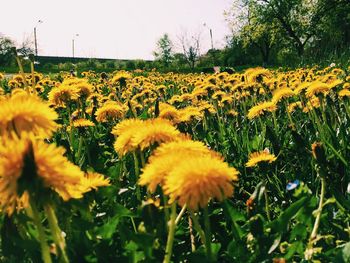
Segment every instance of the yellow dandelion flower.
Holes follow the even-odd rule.
[[[157,118],[159,119],[151,119],[143,121],[135,119],[133,120],[125,120],[118,124],[116,126],[111,132],[117,137],[114,147],[116,151],[119,155],[124,155],[128,152],[135,151],[138,147],[142,150],[150,146],[155,143],[161,144],[160,143],[172,141],[178,139],[181,133],[172,125],[170,121],[163,119]]]
[[[169,202],[171,203],[177,201],[181,207],[187,204],[188,208],[192,210],[196,210],[200,207],[204,208],[212,198],[216,198],[217,200],[221,201],[225,198],[232,196],[234,191],[233,182],[238,181],[238,171],[221,160],[207,156],[191,156],[191,157],[184,159],[169,172],[165,179],[163,190],[165,194],[169,195]]]
[[[277,158],[274,154],[270,154],[269,151],[263,150],[265,151],[255,152],[254,152],[249,155],[249,159],[247,163],[246,162],[246,167],[253,167],[262,162],[266,162],[270,163],[274,162]]]
[[[309,97],[308,103],[307,101],[305,108],[304,106],[303,112],[307,113],[308,112],[314,108],[319,108],[320,106],[320,99],[318,97],[314,96],[313,95],[310,99]]]
[[[287,109],[289,113],[290,112],[291,113],[295,111],[296,108],[300,108],[301,110],[302,106],[302,104],[299,100],[298,102],[291,103],[289,104]]]
[[[339,91],[338,94],[339,97],[350,97],[350,90],[346,89],[343,89]]]
[[[87,172],[84,177],[83,179],[83,183],[86,188],[87,188],[86,191],[89,191],[93,189],[95,190],[99,187],[105,186],[109,186],[110,184],[110,180],[107,178],[106,178],[101,174],[94,172]]]
[[[144,121],[143,121],[139,119],[126,119],[119,123],[113,128],[112,133],[117,139],[114,144],[114,148],[118,154],[122,156],[126,154],[128,152],[134,151],[135,147],[132,140],[136,131],[137,131],[144,125]]]
[[[30,95],[26,93],[21,93],[4,100],[0,106],[0,134],[4,135],[5,133],[13,131],[19,134],[25,131],[27,132],[31,132],[38,136],[50,137],[57,128],[59,126],[54,122],[58,117],[57,113],[49,107],[47,103],[43,101],[38,97],[34,95]]]
[[[119,119],[123,118],[127,110],[125,106],[119,103],[112,101],[107,101],[104,105],[97,110],[95,114],[96,116],[96,121],[101,122],[116,121],[114,120]]]
[[[299,85],[297,87],[294,91],[296,94],[300,94],[301,92],[305,90],[310,86],[311,82],[304,82]]]
[[[16,137],[10,138],[3,138],[0,145],[0,205],[1,209],[11,215],[15,209],[19,207],[18,201],[23,199],[25,194],[32,196],[38,195],[44,192],[44,188],[53,190],[66,201],[72,198],[80,198],[87,190],[83,183],[84,174],[79,167],[71,163],[64,157],[65,149],[51,144],[47,144],[43,141],[34,139],[32,135],[22,134],[20,139]],[[22,207],[26,204],[20,204]]]
[[[131,79],[132,77],[132,75],[130,73],[122,71],[119,72],[113,77],[111,82],[114,84],[118,82],[128,80],[126,79]]]
[[[155,192],[157,185],[163,186],[165,178],[174,167],[178,165],[178,163],[192,156],[205,156],[209,155],[214,158],[221,159],[220,155],[208,149],[202,142],[185,139],[162,144],[156,149],[150,157],[147,164],[143,170],[143,172],[140,177],[139,184],[142,185],[147,185],[147,187],[150,192]]]
[[[171,122],[175,124],[179,122],[180,118],[180,113],[174,106],[164,103],[160,103],[159,108],[160,109],[159,118],[167,119],[171,121]]]
[[[92,121],[82,118],[80,119],[76,119],[78,120],[73,121],[73,126],[77,128],[90,127],[96,126],[95,125]]]
[[[185,108],[179,110],[180,114],[180,118],[179,122],[183,122],[187,123],[192,121],[193,120],[198,120],[202,119],[204,115],[202,111],[197,107],[191,106],[189,106]]]
[[[263,102],[253,107],[249,110],[248,115],[247,114],[248,119],[252,119],[259,116],[264,114],[266,111],[271,112],[275,111],[277,108],[276,104],[274,102],[266,101],[268,102]]]
[[[277,103],[284,98],[286,98],[291,97],[295,95],[295,92],[292,90],[288,88],[280,88],[282,89],[277,89],[273,94],[272,102]]]
[[[331,88],[328,84],[319,81],[315,81],[310,84],[311,85],[307,88],[306,95],[308,97],[313,97],[311,96],[316,95],[320,93],[321,93],[325,95],[329,92]]]
[[[170,121],[158,118],[159,119],[147,120],[145,121],[145,125],[134,135],[133,140],[133,144],[138,147],[142,150],[150,146],[155,143],[159,144],[164,142],[168,142],[176,139],[180,136],[180,132],[172,125]]]
[[[76,101],[80,95],[78,94],[79,90],[75,87],[66,85],[61,85],[58,87],[56,87],[51,90],[48,95],[48,99],[51,104],[57,106],[64,106],[69,102]]]

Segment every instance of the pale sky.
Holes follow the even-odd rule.
[[[228,9],[232,0],[106,0],[62,0],[58,1],[48,0],[1,0],[0,6],[2,11],[0,17],[0,34],[10,37],[18,43],[22,42],[26,38],[33,38],[33,28],[37,25],[37,33],[39,55],[64,56],[72,56],[72,39],[75,34],[80,34],[75,39],[75,57],[91,57],[129,59],[153,59],[152,53],[155,49],[157,41],[164,33],[168,33],[175,44],[182,32],[187,31],[188,35],[200,33],[201,37],[201,52],[203,53],[210,48],[210,40],[209,27],[213,32],[214,47],[218,48],[224,45],[224,38],[230,31],[222,13]],[[42,24],[36,25],[38,20],[43,20]],[[207,27],[202,26],[206,23]]]

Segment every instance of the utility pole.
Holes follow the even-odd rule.
[[[210,32],[211,42],[211,46],[212,50],[214,50],[213,39],[212,29],[210,27]]]
[[[210,36],[211,42],[211,49],[214,50],[213,40],[213,36],[212,29],[208,27],[206,23],[204,23],[203,26],[209,29]]]
[[[35,52],[35,56],[38,56],[38,52],[37,37],[37,33],[36,29],[39,24],[44,22],[42,20],[38,20],[37,24],[34,28],[34,36]]]
[[[78,37],[79,35],[80,34],[75,34],[72,39],[72,57],[75,58],[75,37]]]
[[[36,27],[34,27],[34,33],[35,47],[35,55],[38,56],[37,40],[36,31]]]

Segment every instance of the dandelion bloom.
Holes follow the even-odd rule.
[[[114,121],[119,118],[123,118],[127,110],[125,106],[121,104],[114,101],[107,101],[104,105],[97,110],[95,114],[96,116],[96,120],[99,122],[103,122]]]
[[[125,120],[117,125],[111,132],[117,137],[116,141],[114,145],[115,150],[121,155],[124,155],[128,152],[135,151],[138,147],[142,150],[156,143],[161,144],[159,143],[167,142],[175,140],[179,137],[181,133],[172,125],[170,121],[163,119],[158,118],[156,119],[151,119],[143,121],[141,120]]]
[[[57,113],[49,107],[47,103],[43,101],[38,97],[34,95],[30,95],[26,93],[21,93],[12,96],[2,101],[0,107],[0,134],[4,135],[6,133],[13,131],[19,134],[25,131],[27,132],[31,132],[38,136],[50,137],[57,128],[58,126],[55,121],[58,117]]]
[[[252,119],[259,116],[264,114],[267,111],[272,112],[276,110],[277,108],[276,104],[273,102],[267,101],[269,102],[263,102],[251,108],[248,113],[247,117],[250,119]]]
[[[196,210],[200,207],[204,208],[213,197],[222,202],[224,198],[232,196],[234,191],[233,182],[238,181],[238,171],[223,161],[209,156],[192,156],[189,158],[184,159],[175,166],[169,173],[165,180],[163,188],[164,193],[170,196],[169,202],[171,203],[177,201],[181,207],[187,204],[188,208],[192,210]]]
[[[58,87],[56,87],[51,90],[48,95],[48,99],[51,104],[57,107],[62,107],[66,106],[67,103],[77,100],[79,96],[78,92],[80,91],[75,87],[70,86],[66,85],[61,85]]]
[[[278,89],[274,92],[272,100],[275,103],[277,103],[284,98],[286,98],[291,97],[295,95],[295,92],[292,90],[288,88],[281,88],[279,89]]]
[[[110,184],[110,180],[107,178],[106,178],[101,174],[94,172],[87,172],[84,177],[83,180],[83,184],[86,188],[86,191],[89,191],[93,189],[95,190],[99,187],[105,186],[109,186]]]
[[[265,151],[255,152],[250,154],[248,162],[246,163],[246,167],[253,167],[257,165],[262,162],[266,162],[270,163],[274,162],[277,158],[274,154],[270,154],[268,150],[263,150]]]
[[[350,90],[346,89],[343,89],[339,91],[338,94],[339,97],[350,97]]]
[[[118,82],[128,80],[126,79],[131,79],[132,77],[133,76],[129,73],[124,71],[121,71],[119,72],[113,77],[111,82],[114,84]]]
[[[156,189],[157,185],[163,185],[165,178],[174,167],[178,165],[178,163],[194,155],[197,156],[204,156],[209,155],[220,160],[220,156],[214,152],[209,150],[202,142],[185,139],[162,144],[157,148],[149,158],[148,163],[143,170],[143,172],[140,177],[139,184],[145,186],[143,185],[147,185],[149,191],[153,193]]]
[[[28,199],[24,197],[29,194],[31,196],[39,195],[46,191],[43,189],[50,189],[57,193],[65,201],[74,198],[81,198],[84,193],[100,185],[106,184],[96,183],[96,179],[93,180],[91,176],[86,177],[79,167],[71,163],[64,155],[66,149],[35,139],[32,135],[24,134],[19,138],[15,136],[11,139],[3,137],[0,146],[0,209],[11,215],[16,208],[29,204],[21,204],[19,200]],[[89,188],[87,182],[92,182]]]
[[[113,128],[112,133],[117,139],[114,144],[114,148],[118,154],[122,156],[129,152],[133,151],[135,148],[132,140],[135,132],[144,125],[143,121],[139,119],[126,119],[119,123]]]
[[[320,93],[324,94],[328,94],[331,88],[331,86],[325,83],[319,81],[315,81],[310,84],[306,91],[306,95],[307,97],[311,97]]]
[[[77,128],[92,127],[96,125],[91,121],[83,118],[80,119],[76,119],[78,120],[73,121],[73,125],[76,129]]]

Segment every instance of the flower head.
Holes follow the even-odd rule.
[[[262,162],[266,162],[270,163],[274,162],[277,158],[274,154],[270,154],[268,150],[263,150],[265,151],[255,152],[254,152],[249,155],[249,159],[247,163],[246,162],[246,167],[253,167],[257,165]]]
[[[18,135],[23,132],[31,132],[38,136],[46,137],[50,137],[57,128],[58,126],[55,121],[58,117],[57,113],[49,107],[47,103],[43,101],[38,97],[33,95],[30,95],[24,92],[14,95],[9,98],[2,101],[0,107],[0,134],[10,133],[14,130]]]
[[[140,120],[126,120],[116,125],[112,132],[117,137],[116,141],[114,145],[115,150],[121,155],[123,155],[138,148],[142,150],[156,143],[160,144],[160,143],[172,141],[178,139],[181,133],[171,124],[171,122],[164,119],[156,118],[158,119]]]
[[[238,171],[221,160],[207,156],[193,156],[181,162],[171,170],[165,180],[163,188],[165,194],[170,196],[169,202],[178,201],[179,205],[183,207],[186,203],[190,210],[196,210],[200,207],[204,208],[213,197],[222,202],[224,198],[232,196],[234,188],[232,183],[238,180]]]
[[[251,119],[252,119],[259,116],[264,114],[264,113],[268,111],[268,112],[272,112],[276,110],[277,108],[275,102],[271,102],[267,101],[269,102],[263,102],[251,108],[248,113],[248,118]]]
[[[127,110],[125,106],[114,101],[107,101],[104,105],[97,110],[95,114],[96,116],[96,120],[99,122],[103,122],[114,121],[119,118],[123,118]]]
[[[31,135],[25,133],[19,138],[15,136],[12,138],[2,138],[0,146],[0,208],[9,214],[13,213],[15,209],[27,205],[27,203],[19,202],[29,198],[42,194],[47,190],[51,190],[55,192],[65,201],[74,198],[81,198],[85,192],[103,184],[95,182],[96,178],[89,176],[85,177],[79,167],[71,163],[64,155],[65,149],[36,139]],[[87,187],[87,180],[92,183]]]

